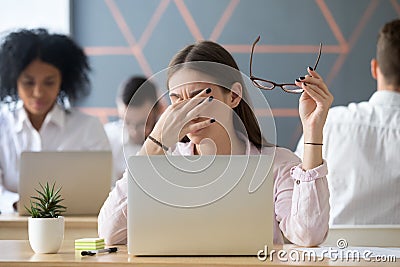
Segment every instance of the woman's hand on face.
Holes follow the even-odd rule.
[[[321,76],[315,71],[308,67],[307,70],[309,74],[301,78],[305,79],[296,79],[296,85],[302,87],[304,91],[299,100],[299,112],[303,127],[305,138],[308,137],[312,139],[307,142],[322,142],[322,133],[329,109],[333,101],[333,97]]]
[[[211,88],[207,88],[192,98],[179,101],[170,105],[167,108],[160,117],[150,135],[158,140],[160,140],[163,145],[170,147],[181,140],[185,135],[191,132],[208,127],[216,120],[211,118],[206,120],[197,121],[194,119],[202,117],[202,113],[209,107],[209,103],[213,100],[213,96],[209,96],[211,92]]]

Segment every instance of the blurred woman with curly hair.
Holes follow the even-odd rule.
[[[0,192],[5,190],[17,193],[19,180],[19,161],[21,152],[25,151],[96,150],[109,150],[109,144],[101,123],[98,119],[81,113],[70,106],[90,93],[88,74],[90,70],[87,57],[82,50],[72,39],[65,35],[48,33],[45,29],[38,29],[28,30],[24,29],[8,34],[5,38],[0,48],[0,104],[2,108],[0,115],[0,126],[1,130],[0,141]]]

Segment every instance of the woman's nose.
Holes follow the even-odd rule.
[[[33,92],[33,96],[38,97],[42,96],[44,92],[44,88],[40,85],[36,85],[35,87],[34,85]]]

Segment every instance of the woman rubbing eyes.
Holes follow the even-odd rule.
[[[174,155],[197,155],[216,154],[220,155],[239,154],[255,155],[268,154],[275,150],[273,172],[275,181],[274,188],[274,208],[275,212],[274,231],[274,243],[283,245],[284,239],[301,246],[312,246],[320,244],[327,235],[329,215],[329,192],[326,178],[327,170],[326,162],[322,158],[322,129],[333,98],[320,75],[309,67],[308,75],[295,84],[304,90],[300,98],[299,112],[307,145],[302,161],[289,150],[271,145],[263,139],[257,121],[251,108],[246,102],[247,92],[241,76],[229,71],[222,73],[208,67],[198,67],[204,62],[223,64],[239,73],[239,69],[231,54],[218,44],[208,41],[203,41],[188,46],[178,52],[170,62],[167,82],[171,104],[161,116],[140,151],[141,155],[154,155],[163,154],[166,150]],[[127,174],[125,174],[110,194],[99,214],[99,236],[105,238],[107,244],[124,244],[127,240]],[[180,140],[186,136],[191,142],[181,144]]]

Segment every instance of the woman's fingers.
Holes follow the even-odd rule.
[[[316,102],[323,102],[326,97],[321,91],[322,90],[317,90],[320,88],[318,88],[313,85],[309,84],[305,85],[303,83],[303,87],[302,87],[307,94]]]
[[[162,139],[166,146],[170,146],[179,141],[180,140],[179,136],[181,131],[188,125],[193,124],[192,120],[197,117],[206,110],[208,105],[212,101],[213,97],[210,96],[211,90],[212,89],[206,88],[196,93],[192,98],[182,100],[172,104],[166,109],[160,117],[154,128],[152,132],[155,137]]]
[[[185,117],[190,120],[199,117],[201,117],[201,112],[208,108],[209,103],[213,101],[213,96],[208,96],[210,97],[204,98],[194,107],[188,112],[187,112]]]
[[[303,86],[304,92],[307,93],[308,96],[314,100],[316,104],[322,108],[327,110],[329,109],[333,99],[334,98],[330,96],[325,94],[317,87],[314,85],[308,84]]]
[[[329,90],[324,81],[322,77],[315,71],[310,69],[310,67],[308,67],[307,70],[309,74],[310,75],[306,75],[304,81],[307,83],[315,84],[316,85],[328,95],[330,94]]]
[[[182,109],[182,113],[187,113],[192,110],[197,106],[203,103],[207,98],[207,97],[211,92],[211,88],[206,88],[200,92],[193,97],[189,99],[181,101],[178,102],[174,104],[174,108],[175,110]]]
[[[321,79],[322,81],[322,77],[314,70],[310,68],[312,67],[308,67],[307,70],[310,75],[318,79]]]
[[[301,81],[303,82],[300,82],[296,81],[295,84],[300,87],[303,88],[304,92],[305,92],[309,91],[307,89],[307,85],[308,87],[309,89],[311,85],[313,89],[319,89],[319,91],[318,93],[322,96],[327,97],[326,93],[317,86],[314,84],[308,83],[310,82],[305,82],[305,78],[304,80]]]
[[[170,106],[167,114],[163,114],[165,118],[165,122],[171,126],[167,128],[183,128],[186,124],[192,120],[203,116],[204,111],[209,108],[209,103],[213,101],[214,97],[209,95],[211,92],[211,88],[206,88],[191,98],[180,101],[175,103]]]
[[[307,85],[311,85],[315,86],[314,89],[317,89],[320,93],[322,95],[327,98],[331,98],[333,101],[333,97],[329,90],[327,86],[321,77],[316,71],[310,69],[310,68],[306,68],[310,75],[306,75],[297,79],[296,80],[296,85],[302,87],[302,83],[304,83]]]
[[[301,77],[298,79],[296,79],[295,84],[298,86],[303,88],[304,90],[304,86],[308,86],[314,89],[316,91],[315,92],[319,94],[325,98],[333,98],[333,97],[329,91],[329,90],[324,81],[318,78],[312,77],[308,75],[304,76],[306,77]],[[307,91],[306,88],[305,91]]]
[[[211,125],[217,121],[213,118],[211,118],[206,120],[198,122],[191,122],[184,127],[185,129],[184,133],[185,132],[186,132],[185,134],[192,132],[194,132],[202,129],[207,127]]]

